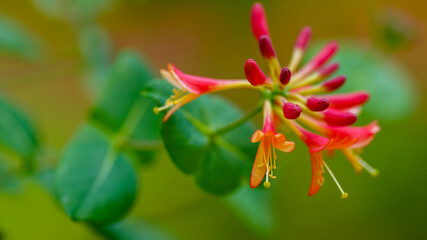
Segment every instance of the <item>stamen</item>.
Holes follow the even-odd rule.
[[[266,180],[263,184],[263,186],[267,189],[269,189],[271,185],[271,183],[269,181],[269,167],[267,164],[266,173]]]
[[[371,166],[361,158],[359,157],[358,159],[360,164],[364,169],[370,173],[372,177],[374,177],[378,176],[379,172],[379,171]]]
[[[348,197],[348,193],[344,191],[339,183],[332,172],[329,168],[327,164],[325,163],[327,162],[323,162],[324,165],[330,175],[336,184],[339,189],[341,193],[341,197],[342,199],[346,199]]]

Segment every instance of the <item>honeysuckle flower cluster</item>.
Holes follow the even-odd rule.
[[[242,88],[250,88],[260,91],[263,97],[262,104],[264,119],[262,130],[257,130],[250,140],[254,143],[260,142],[254,162],[250,179],[250,187],[255,188],[263,182],[264,188],[270,188],[271,184],[270,179],[275,179],[276,161],[276,149],[283,152],[290,152],[294,150],[295,146],[294,142],[287,141],[285,135],[276,131],[280,127],[286,127],[294,132],[307,146],[311,160],[312,172],[312,178],[309,192],[310,196],[318,192],[324,181],[324,168],[328,171],[340,190],[342,198],[349,196],[341,187],[323,158],[323,151],[332,152],[339,149],[359,174],[365,168],[371,175],[376,176],[377,171],[365,162],[360,156],[361,149],[368,145],[380,129],[376,121],[364,126],[352,126],[356,121],[362,105],[369,99],[369,94],[363,91],[343,94],[331,94],[346,82],[345,76],[329,77],[339,69],[339,63],[328,63],[339,48],[337,42],[331,42],[326,45],[304,66],[300,64],[311,37],[311,31],[310,27],[304,27],[300,33],[295,44],[291,59],[287,67],[281,67],[272,44],[264,10],[260,3],[255,3],[252,8],[251,15],[251,25],[253,33],[257,40],[261,54],[268,64],[269,76],[262,71],[254,60],[248,59],[243,67],[246,79],[230,80],[222,80],[190,75],[182,72],[172,65],[168,65],[168,70],[161,70],[162,76],[175,87],[173,94],[161,108],[154,108],[156,112],[167,110],[164,122],[179,108],[205,94],[224,90]]]

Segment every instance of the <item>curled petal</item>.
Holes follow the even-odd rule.
[[[358,126],[336,127],[323,125],[324,128],[327,129],[326,134],[331,137],[334,137],[338,135],[345,136],[351,136],[351,138],[355,138],[359,141],[350,147],[350,148],[355,149],[366,147],[373,139],[376,133],[380,131],[380,128],[377,121],[375,121],[365,126],[358,127]]]
[[[264,136],[264,132],[260,130],[258,130],[252,135],[251,140],[251,142],[254,143],[261,141]]]
[[[349,148],[355,144],[359,140],[356,138],[354,138],[351,136],[338,133],[338,134],[333,137],[333,141],[330,142],[325,148],[326,150],[345,149]]]
[[[290,152],[294,150],[295,146],[294,142],[286,141],[286,139],[284,135],[282,134],[278,134],[274,135],[274,140],[273,138],[274,143],[273,143],[275,148],[279,149],[281,151],[289,153]]]
[[[297,129],[301,132],[301,138],[307,146],[309,148],[309,152],[318,152],[323,150],[335,140],[333,139],[328,139],[326,138],[311,132],[298,125],[295,125]]]
[[[324,182],[324,178],[323,173],[324,173],[323,166],[323,157],[321,152],[310,152],[311,163],[312,171],[312,177],[308,195],[311,196],[317,193],[320,189]]]

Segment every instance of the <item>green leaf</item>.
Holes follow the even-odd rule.
[[[40,42],[34,34],[28,31],[8,17],[0,15],[0,52],[5,53],[10,55],[27,59],[34,59],[40,56],[41,52]]]
[[[164,230],[160,229],[152,224],[142,220],[126,220],[107,226],[95,226],[96,230],[109,239],[116,240],[170,240],[175,239],[171,235],[167,234]]]
[[[134,168],[130,160],[125,154],[118,152],[110,140],[101,132],[95,128],[89,125],[85,125],[80,129],[75,137],[67,147],[60,161],[55,178],[55,186],[58,197],[67,214],[74,220],[81,221],[87,221],[97,223],[110,223],[116,221],[124,216],[134,201],[136,195],[137,185],[137,181]]]
[[[142,97],[141,93],[144,87],[153,77],[146,64],[139,56],[129,51],[125,51],[118,56],[111,73],[107,87],[101,96],[96,102],[91,114],[91,119],[95,121],[114,132],[118,132],[130,113],[136,101]]]
[[[144,162],[149,162],[153,157],[153,151],[148,148],[143,150],[145,145],[150,146],[154,143],[160,144],[159,140],[160,134],[161,116],[154,114],[153,109],[155,105],[154,101],[142,95],[142,91],[147,84],[153,77],[146,64],[139,56],[131,52],[126,51],[120,54],[112,69],[109,83],[99,99],[95,104],[91,113],[89,121],[95,125],[115,136],[117,135],[130,145],[138,145],[139,150],[134,149],[136,158],[140,159]]]
[[[0,161],[0,190],[1,192],[14,193],[19,192],[21,189],[21,185],[20,180],[18,175],[14,170],[10,163],[9,165],[4,161]]]
[[[102,27],[96,24],[90,24],[90,25],[79,28],[77,34],[79,46],[85,62],[85,84],[92,95],[96,97],[105,89],[112,62],[112,46],[109,37]]]
[[[271,191],[260,188],[255,189],[251,189],[246,183],[235,193],[224,200],[238,218],[239,217],[250,229],[256,233],[261,236],[265,236],[272,231],[273,227],[273,215],[271,197]]]
[[[251,164],[255,156],[257,145],[250,142],[251,136],[255,130],[251,125],[247,123],[222,135],[217,136],[211,133],[230,123],[239,119],[242,115],[240,111],[232,104],[228,101],[217,97],[202,96],[198,99],[188,104],[172,115],[170,119],[163,124],[162,133],[164,144],[172,160],[178,168],[187,174],[193,174],[198,184],[203,189],[211,193],[219,195],[225,195],[237,189],[245,177],[249,178]]]
[[[34,164],[34,157],[38,147],[38,143],[33,125],[29,121],[26,116],[5,100],[0,98],[0,111],[1,115],[0,120],[0,151],[12,157],[22,160],[28,169],[32,168]]]
[[[111,7],[112,0],[49,0],[33,0],[34,5],[43,13],[49,16],[71,21],[79,21],[81,22],[94,20],[97,16],[103,12]]]
[[[417,92],[414,85],[414,81],[403,65],[394,60],[389,56],[383,54],[360,41],[354,40],[348,40],[344,41],[340,41],[340,48],[337,54],[332,61],[340,62],[340,68],[337,74],[344,75],[347,77],[347,81],[339,92],[347,92],[359,90],[365,90],[371,93],[371,97],[364,110],[376,118],[383,120],[398,120],[411,114],[416,109],[417,103]],[[314,50],[311,55],[325,43],[322,42],[315,45]]]

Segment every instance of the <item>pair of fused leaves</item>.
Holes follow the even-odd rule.
[[[118,220],[125,214],[132,204],[136,196],[137,180],[133,159],[140,158],[151,158],[152,150],[137,150],[131,145],[135,143],[142,148],[146,142],[152,142],[158,138],[161,119],[152,112],[154,105],[153,100],[142,97],[141,92],[147,82],[151,80],[152,76],[144,62],[136,55],[127,51],[119,56],[112,69],[108,85],[100,98],[95,104],[91,112],[87,123],[79,129],[66,148],[58,166],[55,178],[55,189],[60,201],[66,212],[73,220],[86,221],[97,223],[109,223]]]
[[[251,136],[255,130],[252,124],[246,123],[225,133],[220,134],[216,134],[216,131],[233,122],[242,117],[242,114],[234,104],[222,98],[210,96],[203,96],[186,105],[173,114],[162,126],[162,136],[165,147],[171,159],[178,168],[185,173],[194,175],[197,183],[200,187],[210,193],[218,195],[225,195],[230,193],[238,188],[242,184],[243,180],[249,178],[250,170],[256,151],[257,145],[250,142]],[[170,94],[170,87],[166,86],[164,82],[154,82],[145,92],[145,94],[152,97],[160,102],[164,102],[166,94]]]
[[[247,224],[251,231],[264,236],[270,232],[272,227],[272,210],[270,192],[263,189],[251,189],[248,184],[251,169],[258,145],[250,142],[251,136],[255,130],[254,126],[248,122],[236,128],[222,134],[215,134],[218,130],[242,117],[241,111],[233,104],[225,99],[208,95],[199,98],[181,108],[162,124],[162,136],[166,150],[174,164],[183,172],[190,175],[194,175],[196,183],[203,189],[209,193],[221,196],[229,195],[223,199],[227,205],[237,217]],[[164,103],[166,96],[171,93],[170,87],[164,82],[151,82],[143,93],[157,100],[160,104]]]

